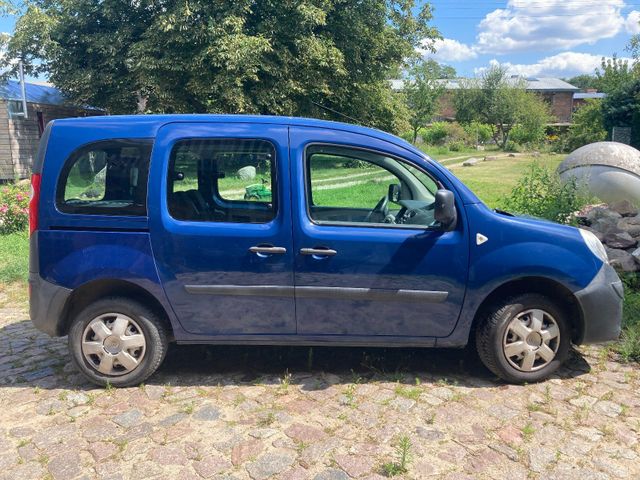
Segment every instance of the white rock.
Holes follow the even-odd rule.
[[[256,176],[256,168],[252,166],[247,166],[240,168],[237,172],[239,178],[243,180],[251,180],[255,178]]]

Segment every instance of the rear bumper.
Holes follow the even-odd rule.
[[[30,291],[30,317],[32,322],[37,329],[51,336],[62,336],[64,329],[64,310],[68,299],[72,291],[68,289],[43,280],[38,273],[30,273],[29,279]]]
[[[624,290],[623,285],[615,270],[608,264],[603,264],[602,268],[587,287],[575,293],[576,298],[582,311],[583,325],[582,334],[576,343],[581,344],[597,343],[617,340],[621,330]]]

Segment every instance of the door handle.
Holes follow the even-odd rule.
[[[300,254],[305,255],[318,256],[322,256],[326,257],[331,256],[335,256],[337,253],[337,251],[332,249],[326,248],[300,248]]]
[[[267,246],[253,246],[249,248],[250,252],[258,254],[285,254],[287,250],[283,247]]]

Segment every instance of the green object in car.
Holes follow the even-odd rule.
[[[270,189],[267,185],[267,181],[263,178],[261,184],[256,184],[250,185],[245,188],[244,200],[256,200],[258,201],[263,200],[270,200],[272,193]]]

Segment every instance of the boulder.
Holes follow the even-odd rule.
[[[255,178],[256,176],[256,168],[252,166],[247,166],[240,168],[237,172],[238,177],[243,180],[251,180]]]
[[[637,245],[637,241],[627,232],[609,232],[604,237],[604,243],[611,248],[616,249],[625,249],[633,247]]]
[[[640,236],[640,215],[633,217],[625,217],[618,221],[617,225],[619,230],[629,233],[633,237]]]
[[[640,248],[637,249],[631,253],[631,255],[638,264],[640,264]]]
[[[632,203],[627,200],[620,200],[622,201],[615,202],[609,205],[610,210],[618,213],[624,217],[632,217],[638,215],[638,209]]]
[[[590,210],[586,215],[586,223],[596,230],[605,234],[615,232],[619,232],[618,223],[622,217],[619,213],[610,210],[605,206],[597,206]]]
[[[609,259],[611,265],[618,270],[626,272],[635,272],[640,270],[640,266],[637,262],[632,255],[624,250],[616,249],[606,248]]]
[[[475,165],[481,162],[482,161],[478,158],[476,158],[472,157],[463,162],[462,165],[465,167],[470,167]]]
[[[586,226],[580,226],[580,228],[591,232],[592,233],[597,237],[599,241],[603,242],[604,241],[604,237],[605,235],[601,232],[593,228]]]
[[[494,161],[499,159],[499,157],[497,156],[485,156],[484,159],[486,161]]]
[[[600,205],[594,207],[587,212],[586,216],[587,220],[593,223],[597,220],[604,218],[608,218],[618,220],[623,216],[617,212],[611,210],[605,205]]]

